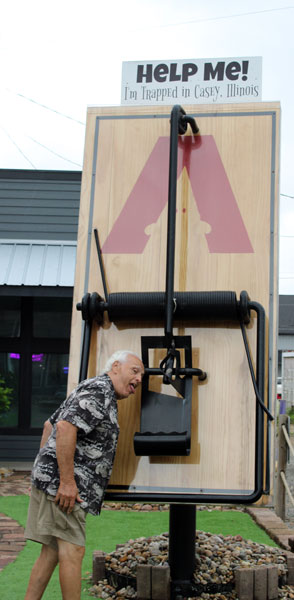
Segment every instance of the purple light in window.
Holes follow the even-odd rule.
[[[32,357],[32,362],[41,362],[43,359],[44,355],[43,353],[41,354],[33,354]]]
[[[65,367],[63,367],[63,372],[67,374],[68,372],[69,367],[67,366]]]
[[[11,359],[20,359],[20,354],[16,353],[10,353],[10,355],[9,355]]]

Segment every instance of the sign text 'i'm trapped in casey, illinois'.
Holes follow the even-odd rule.
[[[229,58],[205,59],[128,62],[123,62],[122,71],[121,105],[167,105],[179,103],[186,104],[204,104],[240,102],[255,102],[261,100],[261,89],[262,61],[261,57],[247,57],[243,58]]]

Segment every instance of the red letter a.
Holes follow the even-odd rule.
[[[252,253],[253,249],[227,176],[213,136],[189,136],[179,137],[178,160],[178,177],[184,167],[186,167],[201,220],[210,224],[211,230],[206,236],[209,252],[214,253]],[[150,237],[144,231],[147,226],[157,221],[168,199],[169,144],[170,137],[160,137],[146,163],[134,187],[102,248],[103,253],[113,253],[117,254],[130,253],[142,253]]]

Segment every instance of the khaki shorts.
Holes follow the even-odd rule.
[[[58,549],[57,538],[61,539],[80,546],[85,546],[85,528],[86,512],[76,503],[71,514],[64,513],[54,501],[54,497],[47,495],[32,485],[26,528],[24,534],[26,539],[32,540],[43,544],[48,545],[57,550]]]

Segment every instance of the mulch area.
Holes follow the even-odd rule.
[[[5,468],[0,468],[0,496],[13,496],[25,494],[29,494],[30,482],[30,471],[11,471]]]

